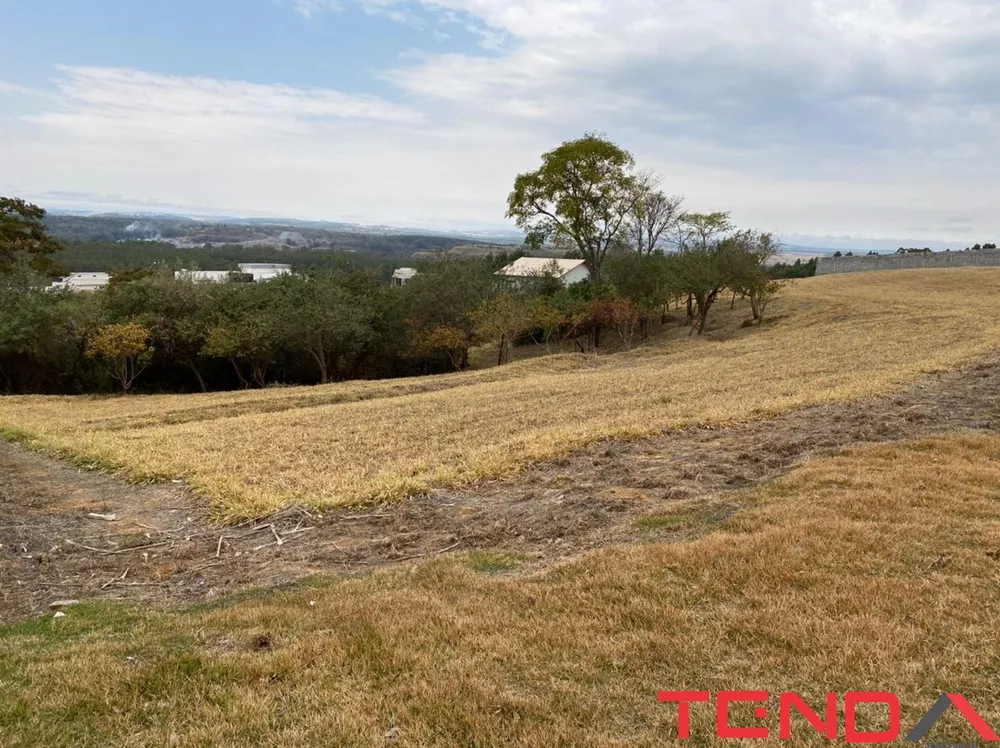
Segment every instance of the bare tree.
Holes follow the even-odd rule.
[[[637,180],[637,199],[629,217],[626,229],[627,237],[637,253],[641,256],[652,254],[660,245],[665,236],[676,231],[682,216],[680,208],[684,198],[677,196],[668,196],[658,188],[660,179],[649,172],[640,175]]]

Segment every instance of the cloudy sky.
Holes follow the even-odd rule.
[[[666,191],[686,196],[688,210],[730,209],[739,225],[777,231],[787,240],[832,245],[835,237],[946,242],[954,246],[1000,239],[1000,3],[996,0],[142,0],[0,0],[0,193],[25,196],[51,208],[136,209],[310,218],[444,228],[502,227],[505,199],[516,173],[534,168],[542,151],[589,131],[601,131],[633,152],[640,164],[663,174]]]

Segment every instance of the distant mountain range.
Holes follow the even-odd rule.
[[[475,243],[498,244],[522,244],[524,233],[514,230],[433,230],[385,225],[370,225],[342,222],[273,218],[249,218],[229,216],[199,216],[149,212],[119,213],[52,210],[46,222],[56,237],[69,240],[163,240],[183,246],[202,243],[268,243],[276,246],[288,243],[288,234],[298,234],[304,247],[313,242],[320,244],[330,235],[405,236],[438,237]],[[243,231],[225,231],[223,227],[243,227]],[[297,238],[292,235],[293,245],[297,244]]]
[[[238,244],[250,246],[351,249],[380,252],[403,253],[401,247],[413,243],[412,251],[424,252],[447,251],[462,243],[484,245],[521,245],[525,235],[518,230],[499,227],[452,229],[431,229],[320,220],[187,214],[151,211],[107,212],[56,209],[49,211],[49,227],[58,238],[70,240],[101,240],[105,241],[150,240],[166,241],[184,248]],[[892,253],[899,247],[928,247],[933,250],[962,249],[967,245],[961,242],[925,241],[909,239],[874,239],[850,236],[816,236],[792,233],[783,236],[782,254],[790,258],[805,258],[843,253],[866,254],[870,251]],[[373,237],[411,237],[404,242],[374,241]],[[416,237],[423,237],[426,241],[415,242]]]

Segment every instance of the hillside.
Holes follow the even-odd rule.
[[[876,395],[914,379],[922,372],[951,368],[992,348],[1000,332],[1000,272],[988,269],[876,274],[866,278],[829,277],[797,281],[774,305],[775,321],[760,329],[741,330],[735,320],[725,342],[687,338],[686,331],[664,347],[609,357],[563,356],[539,358],[494,370],[423,378],[222,394],[70,400],[52,397],[14,397],[0,401],[0,427],[37,446],[141,480],[184,479],[227,516],[245,517],[301,502],[315,506],[336,506],[394,500],[438,486],[454,486],[507,475],[534,461],[551,459],[603,439],[635,439],[694,424],[725,424],[815,404]]]
[[[0,574],[0,610],[16,621],[0,627],[0,742],[4,745],[342,745],[651,746],[671,743],[678,735],[678,708],[657,701],[658,690],[709,690],[714,703],[690,706],[691,744],[717,745],[715,697],[719,691],[767,690],[767,716],[735,703],[730,722],[780,735],[777,694],[794,691],[820,716],[827,692],[836,694],[836,734],[844,738],[846,692],[880,690],[899,700],[899,726],[887,726],[884,707],[862,706],[853,727],[903,738],[945,691],[963,695],[990,728],[1000,726],[996,576],[1000,550],[1000,359],[997,355],[1000,270],[962,269],[799,280],[775,305],[776,318],[762,329],[740,329],[738,308],[704,341],[666,335],[661,349],[594,358],[563,356],[463,375],[207,396],[3,399],[0,414],[8,438],[58,453],[92,469],[119,466],[136,478],[162,466],[184,476],[222,511],[238,517],[297,497],[309,503],[230,527],[211,523],[205,501],[181,484],[132,485],[0,443]],[[933,741],[989,739],[950,709],[928,735]],[[830,743],[796,713],[790,745]],[[363,508],[334,505],[399,497],[432,486],[426,494]],[[55,619],[48,605],[71,596],[83,600]]]

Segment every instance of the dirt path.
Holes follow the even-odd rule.
[[[485,484],[466,490],[438,491],[402,503],[364,511],[319,512],[295,508],[255,523],[220,528],[209,521],[204,503],[182,485],[132,486],[0,442],[0,622],[37,614],[59,599],[139,598],[158,605],[209,600],[251,586],[278,586],[318,572],[355,573],[450,552],[477,550],[514,555],[531,568],[609,544],[690,538],[721,522],[740,507],[737,490],[774,478],[797,461],[859,443],[898,440],[939,433],[1000,431],[1000,355],[955,373],[929,375],[894,396],[800,410],[774,419],[722,429],[691,429],[632,444],[602,443],[576,455],[532,468],[510,481]],[[89,517],[91,513],[117,515],[114,521]]]

